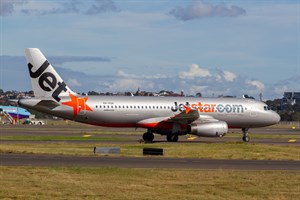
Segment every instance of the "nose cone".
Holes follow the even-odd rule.
[[[272,114],[273,115],[269,116],[269,122],[272,124],[276,124],[280,121],[280,117],[276,112],[272,112]]]
[[[281,119],[279,114],[275,113],[275,118],[274,116],[276,123],[276,124],[280,122]]]
[[[263,121],[260,121],[264,123],[262,123],[263,125],[264,126],[270,126],[274,124],[276,124],[280,121],[280,117],[276,112],[272,111],[269,111],[264,114],[266,115],[263,115],[263,119],[260,119]]]

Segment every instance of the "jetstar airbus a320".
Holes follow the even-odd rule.
[[[20,106],[67,119],[94,125],[110,127],[129,127],[144,128],[148,130],[143,136],[144,141],[153,141],[154,137],[154,133],[164,135],[166,135],[167,141],[178,142],[178,136],[189,134],[206,137],[222,137],[228,132],[228,128],[241,128],[243,132],[243,141],[249,142],[248,129],[251,128],[268,126],[278,123],[280,119],[279,115],[273,111],[269,109],[265,103],[249,99],[227,98],[196,98],[192,97],[188,98],[182,97],[177,98],[173,97],[143,97],[89,96],[82,96],[75,93],[69,88],[38,48],[28,48],[25,51],[30,76],[35,97],[30,99],[20,99],[18,102]]]

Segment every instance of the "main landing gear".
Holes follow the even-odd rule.
[[[144,133],[143,136],[143,140],[146,142],[152,142],[154,139],[154,134],[150,131],[148,131]],[[176,134],[170,134],[166,136],[168,142],[177,142],[179,138],[180,137]]]
[[[153,133],[148,131],[149,132],[144,133],[143,136],[143,140],[146,142],[152,142],[154,138],[154,134]]]
[[[171,134],[167,135],[167,141],[170,142],[177,142],[179,138],[178,135],[174,134]]]
[[[242,138],[244,142],[249,142],[250,140],[249,133],[248,132],[249,128],[242,128],[243,134],[243,138]]]

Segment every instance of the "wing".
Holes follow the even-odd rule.
[[[199,113],[197,110],[187,109],[180,113],[170,117],[161,117],[145,119],[138,122],[137,124],[139,127],[148,128],[155,128],[168,129],[172,129],[174,123],[185,125],[186,125],[198,119],[199,119]]]
[[[169,118],[165,121],[170,122],[181,124],[188,124],[198,119],[199,119],[200,116],[198,111],[196,110],[189,109],[191,110],[189,110],[187,109],[178,114]]]

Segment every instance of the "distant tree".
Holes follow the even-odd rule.
[[[294,112],[300,112],[300,103],[297,103],[293,105],[292,108]]]
[[[273,110],[280,110],[281,108],[281,99],[277,99],[273,100],[270,100],[266,101],[266,104]]]
[[[88,94],[89,95],[101,95],[97,92],[93,91],[89,91]]]
[[[199,91],[197,94],[196,92],[196,97],[202,97],[202,95]]]
[[[34,94],[33,90],[31,90],[27,92],[29,93],[27,94],[33,95]]]
[[[292,121],[300,121],[300,112],[297,112],[293,114],[292,117]]]
[[[0,94],[4,94],[4,92],[1,88],[0,90]]]

